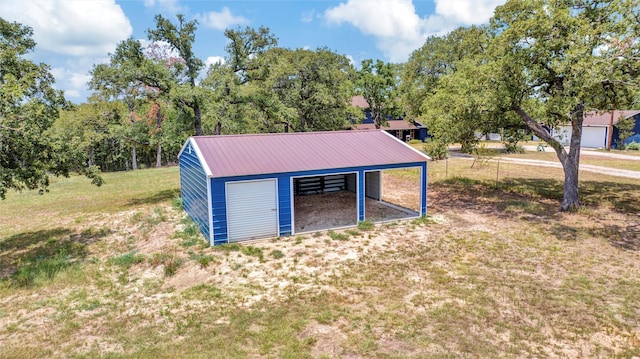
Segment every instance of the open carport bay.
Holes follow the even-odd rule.
[[[349,183],[352,175],[345,175],[346,183],[343,187],[335,179],[335,175],[331,180],[331,187],[323,192],[316,187],[317,192],[301,192],[294,195],[295,233],[308,232],[357,225],[357,198]],[[406,170],[387,170],[381,172],[381,187],[374,181],[367,180],[367,185],[371,187],[378,185],[382,192],[382,200],[368,197],[365,198],[365,219],[376,222],[415,217],[418,216],[420,187],[419,170],[415,169]],[[307,178],[301,179],[302,183],[320,182],[319,177],[314,180]],[[321,182],[330,183],[326,179]],[[375,179],[375,174],[370,177]]]

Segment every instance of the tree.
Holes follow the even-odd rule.
[[[531,131],[554,149],[563,167],[564,173],[564,192],[560,210],[574,210],[580,206],[578,172],[583,119],[586,111],[611,108],[615,104],[625,104],[631,96],[629,72],[624,69],[630,65],[630,59],[620,58],[616,44],[636,38],[631,17],[637,7],[637,2],[622,0],[593,0],[589,1],[567,0],[556,1],[546,0],[512,0],[497,8],[491,23],[493,38],[489,56],[492,60],[490,66],[495,75],[489,85],[495,91],[492,97],[498,109],[516,113]],[[565,123],[571,124],[571,138],[568,150],[551,135],[550,129]]]
[[[479,27],[470,27],[468,28],[457,28],[445,36],[430,36],[422,47],[412,53],[409,60],[403,67],[399,89],[403,106],[408,116],[416,118],[422,116],[425,108],[422,104],[426,98],[436,93],[441,77],[457,72],[458,62],[466,58],[484,54],[487,46],[485,30]]]
[[[263,110],[272,112],[266,118],[276,119],[282,125],[281,130],[298,132],[345,129],[352,114],[351,99],[353,95],[353,68],[347,58],[324,48],[318,49],[314,51],[301,49],[293,50],[277,48],[270,51],[265,61],[269,64],[269,74],[265,86],[260,93]]]
[[[212,92],[205,99],[208,122],[202,125],[215,135],[223,133],[243,133],[259,131],[258,122],[266,123],[270,121],[262,118],[266,115],[275,113],[274,103],[267,101],[260,93],[271,65],[265,58],[266,53],[277,45],[277,39],[266,26],[256,29],[248,27],[228,29],[224,31],[228,41],[226,48],[227,55],[224,62],[214,64],[208,70],[207,75],[201,84]],[[269,111],[263,112],[264,106],[268,107]],[[263,129],[270,132],[270,128]]]
[[[135,109],[144,96],[144,88],[143,83],[138,80],[143,64],[145,60],[141,43],[137,40],[133,39],[128,39],[119,43],[116,48],[116,52],[111,57],[110,64],[101,64],[94,66],[91,72],[92,77],[89,83],[89,87],[97,91],[107,100],[119,100],[127,105],[129,122],[134,127],[136,123]],[[137,141],[132,136],[127,136],[126,140],[131,144],[131,162],[133,171],[137,169]]]
[[[396,67],[390,63],[385,63],[377,59],[375,63],[370,58],[361,62],[362,67],[357,73],[357,78],[356,85],[357,93],[362,95],[369,106],[369,110],[371,114],[374,124],[377,129],[387,124],[387,118],[395,118],[401,115],[400,107],[397,102],[397,89],[399,80]]]
[[[461,143],[463,152],[471,153],[478,141],[475,132],[486,133],[495,132],[504,127],[511,126],[509,116],[502,116],[494,111],[488,98],[491,90],[487,81],[493,77],[486,67],[486,49],[488,45],[488,37],[484,28],[478,27],[456,29],[445,36],[429,38],[422,47],[414,52],[404,68],[400,90],[405,107],[410,116],[418,118],[427,127],[434,140],[434,145],[443,146],[453,143]]]
[[[149,40],[168,43],[173,50],[176,50],[181,60],[175,63],[177,85],[172,89],[171,96],[178,105],[184,109],[190,109],[193,113],[193,122],[196,135],[200,136],[204,134],[202,127],[202,103],[206,93],[202,89],[197,83],[200,72],[204,67],[203,61],[195,56],[192,47],[195,40],[195,32],[197,29],[197,20],[186,21],[183,15],[179,14],[177,16],[178,22],[177,26],[161,15],[155,15],[156,29],[148,29],[148,34]]]
[[[4,199],[8,190],[37,189],[41,192],[47,191],[49,183],[49,174],[68,176],[70,170],[78,169],[94,180],[93,184],[102,185],[102,180],[95,167],[74,168],[75,163],[70,160],[56,143],[52,142],[45,134],[59,116],[59,110],[67,105],[62,92],[53,88],[54,79],[47,65],[35,63],[24,58],[36,45],[32,38],[33,32],[31,28],[14,22],[12,23],[0,18],[0,198]]]

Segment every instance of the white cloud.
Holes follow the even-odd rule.
[[[311,9],[313,10],[303,12],[301,15],[301,21],[305,23],[311,23],[313,20],[315,16],[315,9]]]
[[[436,6],[436,13],[446,18],[451,19],[460,24],[471,25],[479,25],[487,22],[491,17],[496,7],[504,3],[506,0],[484,0],[480,1],[466,0],[435,0]]]
[[[173,14],[177,14],[185,10],[184,8],[179,5],[178,0],[144,0],[144,6],[148,8],[152,8],[156,7],[164,10]]]
[[[87,83],[90,79],[89,71],[91,70],[91,66],[86,66],[86,60],[82,60],[71,64],[71,63],[63,67],[55,67],[51,69],[51,73],[56,79],[55,87],[64,90],[65,96],[68,100],[83,102],[88,94],[87,91]]]
[[[131,35],[132,27],[128,19],[118,4],[113,0],[94,0],[90,1],[80,0],[3,0],[0,4],[0,12],[6,20],[15,21],[32,27],[34,31],[34,38],[39,48],[57,53],[76,56],[95,55],[103,55],[114,50],[117,43]]]
[[[225,58],[220,56],[208,56],[204,62],[207,68],[212,65],[219,64],[224,64],[225,62]]]
[[[195,17],[204,25],[208,27],[220,30],[224,30],[230,26],[237,25],[248,24],[249,20],[241,16],[234,16],[231,12],[229,8],[225,6],[220,12],[215,12],[215,11],[204,14],[200,14]]]
[[[410,53],[421,46],[429,35],[442,35],[452,30],[456,27],[487,22],[492,15],[496,6],[507,0],[434,0],[436,4],[436,13],[422,17],[417,13],[412,0],[347,0],[347,1],[324,11],[324,17],[329,24],[338,24],[349,23],[365,34],[374,36],[377,40],[377,47],[393,62],[406,61]]]
[[[356,67],[357,65],[353,57],[354,56],[349,55],[345,55],[345,56],[349,61],[352,66]]]

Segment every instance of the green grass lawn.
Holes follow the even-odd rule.
[[[31,192],[12,193],[0,205],[0,358],[231,358],[264,357],[302,358],[323,357],[397,358],[458,357],[640,357],[640,277],[640,181],[581,173],[581,197],[585,207],[576,213],[557,212],[562,192],[561,170],[508,164],[480,163],[471,168],[468,160],[429,162],[429,217],[418,220],[393,222],[350,229],[263,240],[211,248],[176,206],[179,183],[177,167],[105,174],[106,186],[95,189],[82,177],[54,180],[50,192],[41,196]],[[417,170],[386,171],[400,183],[417,181]]]
[[[93,186],[84,176],[75,175],[68,178],[52,178],[48,193],[40,195],[35,191],[9,192],[5,201],[0,202],[0,237],[28,230],[32,231],[47,229],[55,222],[62,223],[70,221],[82,221],[84,217],[99,214],[108,214],[118,212],[141,205],[165,202],[179,195],[179,180],[178,167],[166,167],[168,168],[142,170],[126,172],[104,173],[103,177],[106,183],[100,187]]]

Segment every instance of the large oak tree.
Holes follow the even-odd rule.
[[[45,133],[59,116],[59,110],[67,104],[62,92],[53,88],[54,80],[46,64],[37,64],[27,59],[26,55],[33,50],[36,44],[32,38],[33,32],[31,28],[14,22],[8,22],[0,17],[0,198],[4,199],[8,190],[37,189],[41,192],[46,191],[49,184],[49,174],[68,176],[70,170],[78,170],[88,175],[97,186],[103,183],[95,167],[77,163],[76,158],[68,156],[68,144],[53,142]]]
[[[607,110],[630,101],[634,82],[630,72],[626,70],[631,59],[618,55],[617,43],[629,41],[638,42],[631,14],[637,11],[638,1],[616,0],[512,0],[497,8],[490,25],[493,33],[492,45],[488,56],[491,61],[489,68],[494,77],[491,82],[494,93],[493,98],[501,110],[515,112],[530,130],[554,149],[564,169],[564,192],[561,210],[574,210],[580,206],[578,177],[581,137],[584,118],[588,111]],[[571,124],[571,136],[568,148],[552,137],[551,129],[563,124]]]

